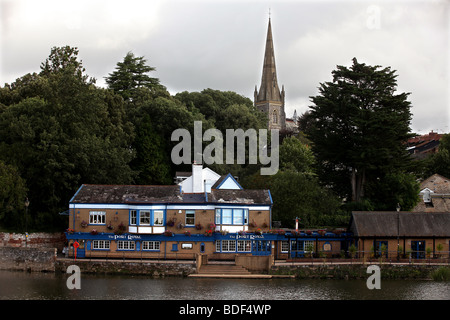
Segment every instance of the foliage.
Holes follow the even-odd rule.
[[[384,68],[380,70],[380,66],[370,66],[358,62],[354,57],[353,64],[350,68],[339,66],[332,72],[333,81],[320,84],[319,95],[310,98],[314,104],[307,118],[309,122],[306,126],[308,137],[313,143],[313,150],[316,157],[318,173],[322,183],[329,185],[343,198],[360,201],[366,196],[365,192],[368,184],[383,178],[390,173],[405,173],[411,160],[403,144],[411,135],[409,126],[411,118],[410,103],[407,99],[408,93],[395,94],[397,88],[395,71],[391,71],[390,67]]]
[[[41,73],[24,76],[11,85],[1,88],[0,102],[7,107],[0,114],[0,158],[17,167],[26,181],[30,200],[30,213],[35,229],[42,229],[54,224],[64,224],[57,213],[66,210],[68,201],[81,183],[130,183],[134,174],[128,164],[134,155],[129,148],[134,135],[132,125],[126,121],[124,107],[122,99],[118,99],[109,91],[95,87],[91,78],[83,74],[84,70],[81,63],[75,58],[78,52],[76,48],[65,47],[53,48],[49,57],[41,67]]]
[[[146,65],[147,60],[143,57],[136,57],[132,52],[128,52],[126,56],[124,57],[123,62],[118,62],[115,71],[109,74],[109,76],[104,78],[110,89],[114,90],[114,92],[122,96],[125,101],[131,101],[137,98],[140,93],[138,88],[161,89],[166,89],[160,85],[159,79],[148,76],[147,73],[155,70],[155,68]]]
[[[23,228],[23,218],[25,213],[25,209],[24,205],[27,191],[25,182],[20,175],[18,171],[14,166],[8,165],[1,161],[0,162],[0,225],[1,225],[7,228]]]

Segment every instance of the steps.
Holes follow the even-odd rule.
[[[225,264],[212,264],[208,265],[203,265],[200,269],[198,273],[199,274],[205,274],[226,275],[251,275],[251,274],[248,270],[241,266]]]
[[[187,277],[208,278],[223,278],[246,279],[261,279],[272,278],[272,275],[253,274],[245,268],[234,264],[225,263],[223,264],[210,264],[201,266],[200,271],[196,274],[191,274]]]

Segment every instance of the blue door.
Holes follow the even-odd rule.
[[[417,259],[424,259],[425,257],[425,241],[423,240],[419,241],[411,241],[411,248],[412,252],[411,254],[412,258]]]
[[[255,255],[262,256],[266,256],[271,254],[271,241],[265,240],[253,240],[252,243],[252,254]]]

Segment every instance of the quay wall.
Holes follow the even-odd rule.
[[[269,274],[276,275],[288,275],[295,276],[296,279],[343,279],[347,280],[354,279],[366,279],[373,273],[367,273],[367,269],[371,264],[318,264],[316,265],[305,264],[303,265],[290,265],[274,266],[269,270]],[[380,267],[381,279],[390,279],[394,280],[399,279],[430,279],[433,271],[442,266],[439,264],[411,264],[407,265],[393,264],[380,264],[374,263],[372,264]]]
[[[185,277],[191,274],[196,273],[197,269],[196,263],[191,261],[181,262],[180,261],[174,262],[135,261],[105,260],[89,260],[77,259],[76,261],[72,259],[57,259],[55,268],[56,272],[66,273],[67,269],[70,265],[75,265],[79,267],[81,273],[95,274],[136,275],[142,275],[151,276],[157,278],[173,276],[180,277]]]

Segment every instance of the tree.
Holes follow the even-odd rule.
[[[130,183],[134,175],[128,164],[134,155],[130,148],[134,135],[133,127],[126,119],[123,99],[106,89],[97,88],[84,72],[82,65],[76,58],[78,52],[75,48],[53,48],[49,57],[42,65],[40,74],[27,75],[1,90],[0,100],[6,107],[0,114],[0,158],[15,166],[26,181],[26,186],[29,191],[28,196],[33,207],[31,214],[35,229],[44,229],[61,222],[57,213],[66,210],[68,202],[81,183]]]
[[[22,217],[23,217],[24,204],[26,197],[26,193],[27,191],[25,182],[20,175],[17,169],[13,166],[5,164],[3,161],[0,161],[0,224],[5,227],[12,227],[18,230],[23,221]]]
[[[429,158],[425,160],[425,177],[431,176],[436,173],[441,175],[445,177],[450,177],[450,134],[444,134],[441,138],[439,142],[439,149],[436,154],[432,154]]]
[[[146,115],[137,131],[137,135],[134,143],[136,150],[137,157],[132,161],[131,166],[139,173],[136,179],[136,183],[141,184],[172,184],[172,175],[170,163],[170,158],[167,152],[166,140],[154,130],[149,116]]]
[[[396,94],[397,84],[395,71],[391,71],[390,67],[370,66],[358,62],[354,57],[353,64],[350,68],[339,66],[332,72],[333,81],[320,84],[319,95],[310,98],[314,104],[310,107],[311,111],[308,117],[307,135],[313,143],[313,149],[317,162],[317,166],[321,181],[330,186],[343,197],[357,201],[361,201],[365,196],[365,189],[368,183],[384,178],[388,173],[403,172],[407,169],[411,159],[403,145],[410,136],[411,104],[407,101],[408,93],[402,93]]]
[[[295,137],[286,137],[283,141],[280,147],[280,170],[291,170],[308,174],[313,174],[313,166],[315,162],[314,156],[310,148],[302,143],[300,140]]]
[[[137,97],[140,88],[147,88],[153,90],[160,90],[165,89],[160,83],[158,78],[154,78],[147,75],[148,73],[157,70],[153,67],[146,65],[147,60],[143,57],[136,57],[132,52],[128,52],[123,61],[118,63],[117,64],[116,70],[109,74],[105,79],[108,86],[112,90],[123,97],[125,101],[131,101]]]

